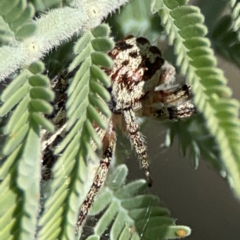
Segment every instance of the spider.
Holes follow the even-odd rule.
[[[116,131],[117,126],[128,136],[133,147],[137,155],[149,186],[153,185],[150,173],[146,142],[139,128],[137,117],[148,117],[160,120],[175,120],[189,117],[195,113],[196,109],[191,100],[192,98],[191,87],[185,84],[181,86],[173,84],[175,80],[175,68],[162,58],[160,50],[155,46],[151,46],[148,40],[142,37],[136,38],[130,35],[115,44],[115,48],[109,52],[109,56],[113,59],[114,64],[112,69],[105,69],[105,71],[111,79],[112,84],[109,90],[111,97],[110,108],[112,113],[112,117],[108,125],[108,129],[102,139],[103,143],[103,153],[91,187],[80,209],[75,231],[76,234],[79,228],[83,223],[93,202],[95,197],[105,182],[110,164],[112,159],[117,138]]]
[[[105,182],[110,164],[113,156],[116,142],[116,130],[117,126],[128,136],[133,147],[137,155],[149,186],[153,185],[150,173],[146,142],[144,137],[140,131],[137,117],[149,117],[158,120],[176,120],[189,117],[196,113],[196,109],[192,102],[192,98],[191,87],[185,84],[181,85],[175,83],[175,68],[162,58],[160,50],[155,46],[151,46],[148,40],[142,37],[136,38],[131,35],[129,35],[115,44],[115,48],[109,52],[109,56],[113,59],[114,64],[112,69],[103,69],[110,78],[112,83],[109,89],[111,100],[109,104],[112,115],[107,128],[106,132],[101,132],[99,126],[94,126],[102,140],[103,145],[102,156],[91,187],[87,195],[80,208],[79,215],[75,229],[76,234],[86,218],[89,210],[93,203],[95,197]],[[57,92],[56,104],[54,106],[54,113],[50,117],[55,123],[58,129],[54,137],[43,132],[42,152],[43,150],[43,171],[42,175],[44,180],[49,179],[51,167],[56,160],[52,150],[61,140],[64,136],[66,117],[64,104],[67,96],[66,92],[67,84],[56,79],[52,82],[52,86]]]

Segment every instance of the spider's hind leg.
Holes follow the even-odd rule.
[[[124,120],[126,125],[126,129],[129,136],[131,142],[134,147],[140,161],[141,165],[142,168],[145,174],[147,182],[150,188],[152,184],[152,180],[150,174],[149,166],[149,162],[147,152],[147,147],[143,136],[139,129],[139,125],[136,118],[134,111],[130,108],[128,109],[123,111]]]
[[[108,129],[104,137],[103,138],[103,151],[104,149],[103,155],[100,161],[100,163],[94,177],[93,183],[85,199],[80,208],[78,219],[75,229],[75,233],[76,235],[79,229],[79,228],[82,224],[87,216],[88,212],[92,205],[94,201],[96,195],[104,184],[106,180],[108,171],[116,143],[116,134],[112,121],[110,121]]]

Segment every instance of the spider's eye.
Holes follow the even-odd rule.
[[[157,56],[154,61],[153,63],[150,58],[146,58],[145,61],[144,66],[145,64],[146,70],[144,75],[144,79],[146,80],[149,79],[155,74],[157,70],[161,69],[161,67],[162,67],[164,63],[164,59],[158,56]]]

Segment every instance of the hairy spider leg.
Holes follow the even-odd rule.
[[[193,105],[191,101],[187,101],[180,104],[180,105],[168,107],[165,106],[159,109],[154,109],[156,110],[152,111],[151,115],[148,114],[147,116],[159,120],[163,121],[164,120],[176,120],[190,117],[195,114],[197,113],[195,106]]]
[[[94,178],[93,183],[85,199],[80,208],[79,214],[77,222],[75,229],[75,234],[77,234],[80,226],[81,226],[88,214],[88,212],[92,205],[96,196],[101,188],[104,184],[106,180],[108,171],[116,143],[116,134],[114,126],[112,121],[110,121],[107,131],[103,139],[103,147],[104,151]]]
[[[161,120],[177,120],[183,118],[187,118],[197,113],[196,107],[192,102],[192,96],[191,87],[185,83],[184,85],[180,86],[176,89],[174,88],[166,90],[156,91],[152,94],[151,98],[148,98],[143,105],[142,116],[146,116],[154,119]],[[158,103],[161,103],[159,107]]]
[[[149,163],[147,151],[147,147],[144,138],[139,129],[139,125],[136,118],[134,111],[130,107],[129,109],[123,110],[123,115],[126,127],[127,132],[129,136],[131,142],[134,147],[140,161],[141,165],[142,168],[145,174],[148,185],[150,188],[152,185],[152,180],[150,176]]]

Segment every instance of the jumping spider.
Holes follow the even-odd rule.
[[[111,97],[110,108],[113,113],[106,132],[102,135],[103,149],[103,153],[91,187],[80,209],[79,216],[75,230],[76,234],[84,221],[97,193],[105,182],[117,139],[115,130],[117,126],[128,136],[133,147],[137,155],[149,186],[152,184],[149,167],[149,163],[146,143],[144,137],[140,131],[137,117],[148,117],[159,120],[175,120],[189,117],[195,113],[196,109],[191,100],[192,98],[191,87],[185,84],[181,85],[175,83],[175,68],[162,58],[160,50],[155,46],[151,46],[148,40],[142,37],[136,38],[130,34],[122,40],[116,43],[115,48],[109,52],[109,56],[113,59],[114,64],[112,69],[103,69],[111,79],[112,84],[109,90]],[[43,160],[47,157],[49,147],[45,146],[46,149]]]

